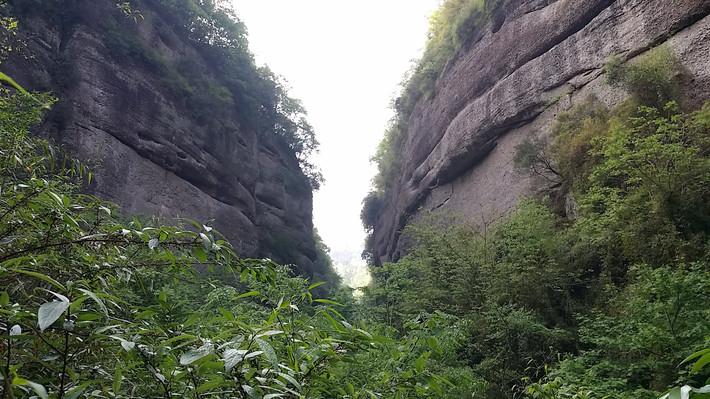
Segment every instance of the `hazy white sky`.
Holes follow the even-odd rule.
[[[370,162],[392,112],[389,108],[390,101],[398,90],[398,85],[413,60],[419,57],[425,42],[429,16],[439,4],[439,0],[233,0],[238,15],[248,27],[250,44],[259,64],[267,63],[275,73],[285,77],[290,84],[292,96],[302,100],[321,145],[316,161],[323,171],[326,183],[314,196],[314,222],[336,261],[343,266],[363,267],[359,258],[365,236],[359,217],[362,200],[368,192],[375,167]]]

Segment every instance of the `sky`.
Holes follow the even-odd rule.
[[[320,152],[313,159],[323,172],[325,183],[314,195],[314,225],[329,248],[337,269],[347,283],[354,285],[367,284],[366,266],[360,258],[366,236],[359,218],[362,200],[370,190],[376,167],[370,160],[393,113],[389,104],[399,91],[399,84],[414,60],[420,56],[425,43],[429,16],[439,5],[441,0],[231,0],[240,19],[247,25],[250,47],[259,65],[266,64],[289,82],[291,96],[302,100],[320,143]]]

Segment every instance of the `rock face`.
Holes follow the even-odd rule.
[[[80,12],[70,27],[46,17],[34,17],[22,24],[21,35],[28,44],[27,57],[16,57],[3,67],[23,85],[34,90],[52,90],[60,100],[51,112],[41,131],[47,132],[72,153],[93,167],[94,181],[87,190],[120,205],[126,214],[156,215],[168,219],[177,217],[194,219],[203,223],[214,220],[213,225],[225,235],[243,256],[271,257],[280,261],[297,264],[303,272],[311,274],[315,257],[312,220],[312,191],[292,150],[273,134],[259,133],[244,122],[237,109],[216,121],[204,121],[166,87],[164,76],[132,60],[118,56],[107,47],[107,27],[101,24],[103,13],[117,13],[115,0],[74,0]],[[144,1],[140,10],[143,17],[133,25],[140,39],[168,64],[188,59],[199,67],[208,79],[218,79],[209,62],[187,41],[182,38],[164,15]]]
[[[487,24],[479,29],[448,64],[437,82],[434,95],[417,103],[408,123],[409,128],[402,151],[404,155],[402,172],[393,190],[386,194],[384,210],[373,232],[375,263],[398,259],[404,245],[401,231],[411,221],[434,210],[445,211],[469,221],[487,223],[495,220],[514,207],[519,199],[534,192],[531,179],[514,171],[513,162],[516,145],[526,138],[538,137],[547,134],[556,115],[594,94],[609,106],[622,102],[625,94],[606,85],[603,67],[610,57],[616,55],[629,60],[665,42],[685,67],[684,80],[696,105],[710,98],[710,0],[505,0],[498,2]]]

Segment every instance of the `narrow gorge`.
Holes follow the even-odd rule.
[[[0,399],[213,399],[709,399],[710,391],[710,0],[0,0]]]

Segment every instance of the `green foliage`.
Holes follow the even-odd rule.
[[[316,250],[316,259],[314,262],[314,268],[315,272],[313,278],[316,281],[329,282],[325,288],[326,289],[332,289],[341,285],[341,279],[336,272],[330,254],[330,250],[320,236],[317,231],[314,231],[314,238]]]
[[[683,359],[687,350],[702,345],[710,332],[706,323],[697,323],[710,315],[706,300],[710,290],[708,264],[697,263],[654,269],[640,267],[635,269],[631,284],[623,290],[608,304],[609,308],[581,317],[580,339],[586,350],[577,356],[565,359],[547,376],[547,382],[530,386],[529,391],[534,398],[556,398],[564,392],[586,398],[658,398],[658,391],[662,391],[676,379],[675,368]],[[702,384],[704,379],[701,374],[689,375],[689,381]]]
[[[689,373],[675,368],[691,352],[707,347],[708,317],[710,225],[708,221],[710,192],[709,104],[697,111],[684,113],[671,101],[661,109],[629,103],[611,111],[594,99],[560,116],[554,127],[551,144],[530,141],[519,146],[517,165],[538,172],[577,201],[576,215],[568,218],[559,217],[554,202],[522,201],[518,208],[500,222],[483,220],[478,226],[453,228],[438,214],[403,233],[415,243],[409,254],[397,263],[372,268],[373,284],[365,290],[364,301],[371,317],[400,329],[417,312],[442,310],[463,319],[462,344],[455,354],[485,381],[475,391],[487,397],[590,398],[656,398],[673,385],[702,386],[709,375],[704,371]]]
[[[630,63],[625,63],[618,57],[612,58],[605,67],[608,82],[613,85],[625,89],[642,104],[661,108],[666,102],[678,99],[678,77],[680,73],[680,64],[670,48],[666,46],[660,46],[649,51]]]
[[[0,240],[0,278],[3,288],[0,315],[4,332],[2,382],[5,397],[31,390],[61,397],[80,397],[93,391],[117,397],[195,395],[219,392],[222,397],[273,396],[311,397],[309,384],[321,375],[319,369],[329,357],[336,358],[368,342],[366,334],[350,330],[327,301],[313,298],[308,281],[291,276],[268,261],[238,259],[225,241],[210,227],[197,224],[188,228],[161,226],[135,220],[125,223],[114,207],[93,197],[77,194],[77,178],[87,175],[79,163],[61,163],[56,150],[47,143],[27,136],[29,127],[40,121],[44,107],[25,94],[4,94],[0,103],[0,133],[2,174],[0,196]],[[217,280],[216,272],[225,273],[228,278]],[[201,265],[205,270],[199,273],[193,265]]]
[[[642,262],[655,265],[669,264],[678,259],[698,259],[707,253],[710,208],[708,208],[710,161],[708,157],[708,125],[703,122],[709,109],[707,105],[700,111],[690,114],[680,114],[674,103],[669,103],[664,110],[640,107],[638,115],[612,127],[606,139],[598,141],[593,152],[601,160],[592,170],[588,180],[589,188],[578,200],[584,216],[578,225],[591,237],[606,246],[605,262],[621,264],[631,262]]]
[[[265,260],[240,259],[213,228],[186,220],[186,226],[167,226],[139,219],[126,220],[115,206],[77,191],[90,172],[45,141],[28,136],[29,129],[39,122],[54,99],[44,95],[4,92],[0,96],[0,282],[0,397],[78,398],[83,397],[133,398],[137,397],[310,398],[415,398],[466,397],[481,381],[452,356],[461,339],[458,319],[444,314],[420,315],[404,324],[405,335],[395,336],[388,326],[376,325],[377,335],[364,330],[365,309],[355,302],[349,290],[336,291],[336,300],[318,297],[324,286],[292,275],[290,269]],[[327,248],[319,242],[321,261],[327,263]],[[346,321],[345,315],[361,319],[356,325]]]
[[[424,225],[412,226],[408,232],[417,243],[409,255],[395,264],[387,264],[372,269],[373,284],[365,289],[365,302],[371,317],[399,328],[418,312],[441,310],[465,319],[465,327],[461,332],[464,338],[457,352],[459,359],[469,365],[486,382],[477,388],[479,393],[491,396],[506,396],[524,377],[535,378],[546,363],[553,361],[557,350],[570,346],[571,334],[556,327],[571,318],[574,307],[572,288],[577,281],[577,273],[558,264],[560,248],[556,217],[544,206],[533,202],[524,202],[509,219],[492,229],[480,231],[465,227],[443,229]]]

